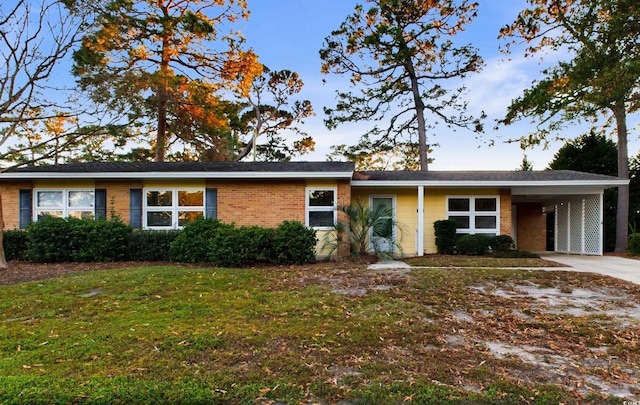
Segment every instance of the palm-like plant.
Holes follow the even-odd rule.
[[[371,207],[358,198],[350,204],[337,207],[339,212],[343,214],[331,231],[325,237],[323,246],[328,252],[330,256],[336,252],[341,244],[348,243],[351,256],[355,261],[369,254],[374,254],[383,260],[392,258],[402,251],[399,242],[402,230],[394,217],[393,209],[383,204]]]

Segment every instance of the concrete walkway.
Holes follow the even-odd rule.
[[[631,259],[614,256],[590,256],[559,254],[555,253],[545,254],[540,255],[542,259],[553,261],[568,266],[568,271],[590,272],[597,273],[618,278],[638,284],[640,284],[640,260]],[[554,270],[554,268],[545,268],[548,270]],[[556,268],[556,270],[566,270],[560,269]]]
[[[640,260],[630,259],[614,256],[587,256],[549,253],[543,253],[540,258],[559,263],[567,267],[555,267],[525,268],[529,270],[566,271],[591,272],[601,274],[640,284]],[[380,262],[370,265],[369,269],[375,270],[392,269],[409,269],[412,267],[403,261],[389,261],[387,262]]]

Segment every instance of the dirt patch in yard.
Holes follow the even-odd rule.
[[[568,388],[580,401],[593,396],[605,397],[612,396],[634,401],[640,398],[640,286],[610,277],[587,273],[522,271],[523,279],[505,277],[503,272],[493,280],[473,284],[473,270],[456,270],[461,276],[449,291],[424,291],[426,322],[440,329],[437,344],[428,344],[417,350],[402,351],[401,357],[429,357],[429,351],[450,358],[449,384],[478,392],[492,382],[481,377],[485,372],[511,382],[528,385],[549,384]],[[356,299],[373,294],[388,294],[399,300],[407,298],[406,289],[422,289],[431,278],[441,277],[441,272],[429,270],[406,270],[324,269],[319,272],[299,274],[294,283],[326,285],[333,293]],[[396,345],[381,353],[393,352]],[[410,295],[415,299],[415,291]]]
[[[144,263],[123,262],[113,263],[53,263],[49,264],[25,262],[26,261],[9,261],[9,269],[0,269],[0,285],[13,284],[24,282],[33,281],[62,276],[86,271],[103,270],[107,270],[117,268],[136,267],[143,266]]]

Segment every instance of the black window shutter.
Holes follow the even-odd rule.
[[[206,197],[205,218],[217,219],[217,189],[213,188],[206,188]]]
[[[21,229],[26,228],[32,221],[32,199],[33,191],[30,189],[19,189],[19,225]]]
[[[106,219],[107,211],[107,202],[106,189],[95,189],[94,195],[95,197],[95,219]]]
[[[142,189],[130,189],[130,225],[134,228],[142,228]]]

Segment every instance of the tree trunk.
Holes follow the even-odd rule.
[[[628,136],[626,118],[626,112],[624,102],[619,102],[614,106],[613,111],[616,120],[618,143],[617,142],[618,158],[618,177],[629,181],[629,174],[628,151],[627,140]],[[616,218],[616,235],[615,252],[623,252],[627,250],[628,236],[629,196],[629,185],[618,186],[618,196]]]
[[[158,92],[157,115],[157,124],[156,145],[155,162],[164,162],[165,158],[166,140],[167,118],[167,101],[166,88],[160,88]]]
[[[418,127],[419,155],[420,165],[420,171],[428,171],[428,164],[426,128],[424,113],[425,106],[420,94],[419,84],[412,61],[408,60],[405,65],[406,68],[411,81],[411,89],[413,96],[416,112]]]
[[[4,233],[4,226],[3,215],[2,204],[1,189],[0,191],[0,269],[6,269],[8,268],[8,264],[6,260],[4,248],[4,239],[3,241]]]
[[[165,31],[162,41],[162,45],[160,69],[160,74],[157,95],[157,126],[155,162],[164,162],[165,158],[166,150],[167,124],[167,109],[170,66],[170,42],[171,38]],[[168,9],[159,2],[159,4],[164,13],[165,18],[169,15]]]

